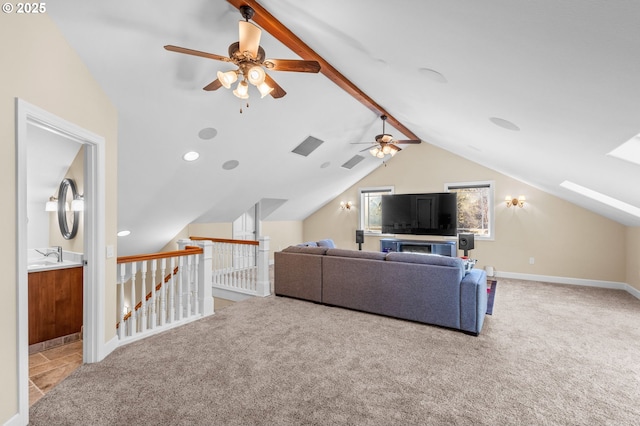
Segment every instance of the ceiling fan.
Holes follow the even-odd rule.
[[[367,143],[368,144],[375,144],[372,148],[369,147],[362,150],[361,152],[368,150],[370,154],[378,158],[382,159],[387,155],[393,156],[402,149],[397,144],[417,144],[421,143],[421,140],[397,140],[385,132],[385,125],[387,116],[382,114],[381,118],[383,125],[382,134],[376,135],[375,142],[362,142],[357,144]]]
[[[225,72],[217,71],[218,78],[202,89],[209,91],[213,91],[218,89],[222,86],[229,89],[234,82],[240,80],[233,91],[234,95],[241,99],[248,99],[249,95],[248,91],[250,83],[258,89],[262,98],[269,94],[274,98],[281,98],[287,94],[264,70],[284,71],[318,73],[320,69],[320,65],[317,61],[309,60],[265,59],[265,51],[260,45],[261,29],[248,21],[254,16],[254,10],[248,6],[241,6],[240,11],[245,21],[239,21],[239,41],[231,44],[228,49],[229,55],[228,57],[172,45],[163,46],[167,50],[232,63],[236,65],[238,69]]]

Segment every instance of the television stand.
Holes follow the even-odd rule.
[[[457,257],[457,246],[456,241],[436,241],[414,240],[409,240],[390,238],[380,239],[380,248],[382,252],[407,252],[431,254],[436,254],[453,257]]]

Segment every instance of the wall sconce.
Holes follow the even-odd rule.
[[[521,208],[523,207],[526,200],[525,196],[521,195],[518,198],[514,198],[509,195],[508,194],[505,198],[506,206],[509,207],[513,206],[517,206]]]
[[[57,211],[58,207],[58,202],[56,197],[51,196],[49,199],[50,200],[46,202],[45,211],[49,212],[53,212]]]
[[[351,201],[347,201],[347,202],[342,201],[340,204],[341,211],[342,210],[351,210],[352,206],[353,208],[353,204]]]
[[[71,211],[77,212],[84,211],[84,199],[83,195],[76,195],[74,199],[72,200],[71,205]]]

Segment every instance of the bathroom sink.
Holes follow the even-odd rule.
[[[40,258],[29,258],[27,266],[29,272],[64,268],[82,266],[82,264],[78,262],[63,260],[63,262],[58,262],[56,258],[42,257]]]

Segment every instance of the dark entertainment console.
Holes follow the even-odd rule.
[[[457,257],[457,250],[456,241],[433,241],[411,240],[407,240],[387,238],[387,239],[380,239],[381,252],[402,252],[427,253],[443,255],[453,257]]]

